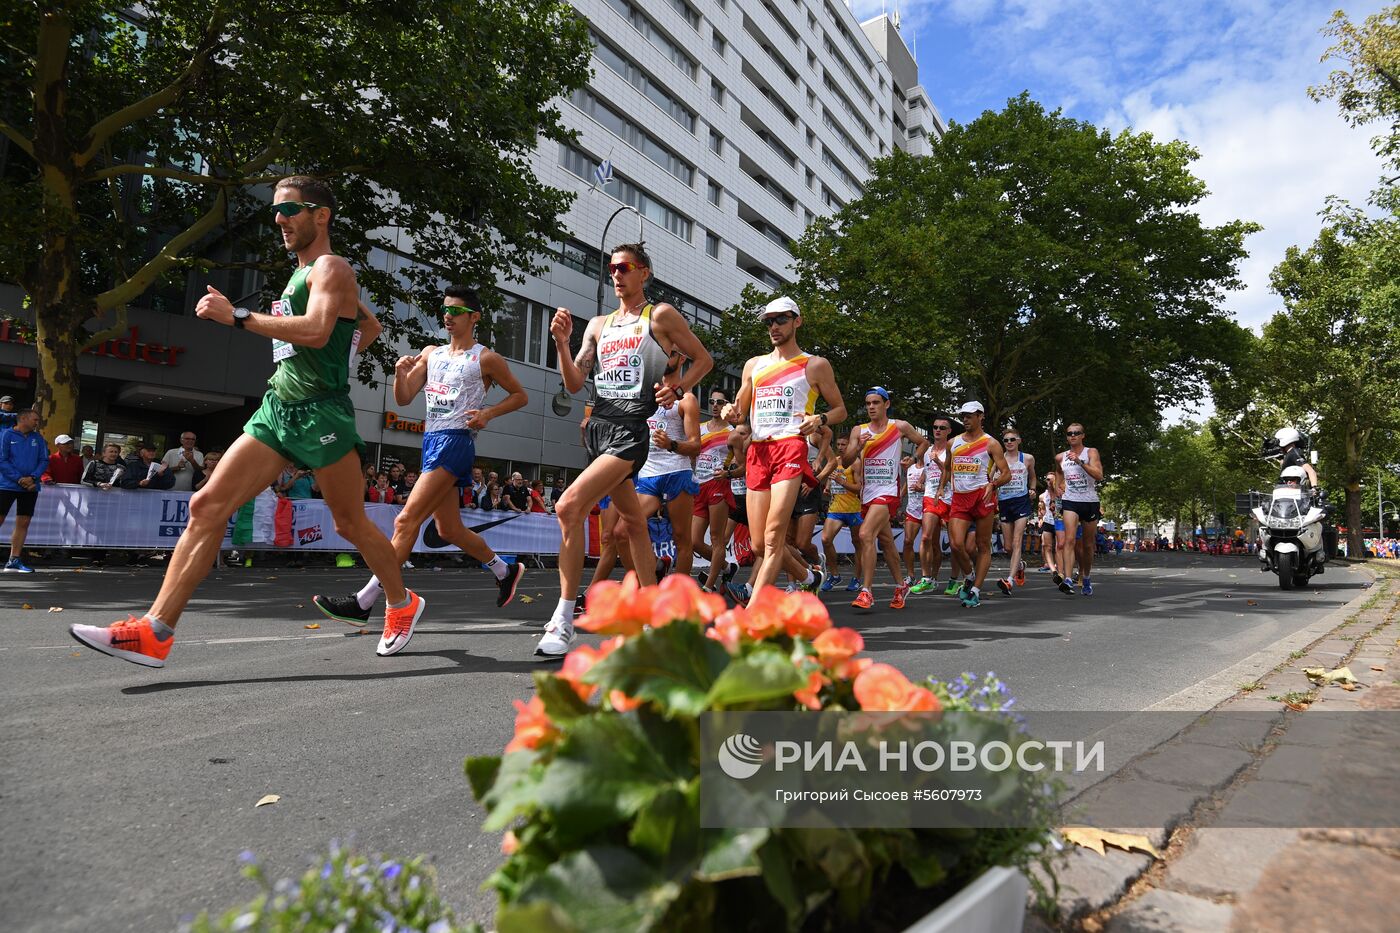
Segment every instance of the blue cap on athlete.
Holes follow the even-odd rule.
[[[889,403],[890,399],[890,394],[885,388],[878,386],[873,386],[866,391],[865,395],[873,394],[877,394],[884,400]]]
[[[769,302],[758,314],[761,320],[771,315],[789,313],[800,318],[801,314],[797,304],[794,300],[786,296],[781,296]]]

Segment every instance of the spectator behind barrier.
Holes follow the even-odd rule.
[[[18,420],[19,414],[16,410],[14,398],[8,394],[0,398],[0,430],[15,427]]]
[[[43,473],[42,482],[46,484],[75,484],[80,483],[84,467],[84,459],[74,451],[74,440],[69,434],[60,434],[55,439],[55,451],[49,456],[48,469]]]
[[[155,444],[148,442],[141,442],[134,453],[126,459],[126,468],[120,482],[121,488],[168,490],[175,487],[175,476],[173,471],[169,469],[158,459]]]
[[[179,447],[167,451],[160,461],[171,475],[173,484],[170,488],[181,491],[192,491],[205,455],[196,448],[197,435],[193,432],[186,431],[181,434]]]
[[[127,467],[120,457],[121,447],[115,443],[104,445],[101,459],[89,461],[85,468],[81,482],[104,490],[110,490],[119,483]]]

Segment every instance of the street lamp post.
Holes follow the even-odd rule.
[[[605,224],[600,242],[600,272],[597,285],[595,315],[601,315],[602,311],[603,287],[608,278],[607,260],[609,255],[607,251],[607,236],[611,225],[618,215],[626,211],[631,211],[637,215],[639,227],[638,242],[642,241],[643,227],[643,217],[637,209],[630,205],[624,204],[613,212]]]

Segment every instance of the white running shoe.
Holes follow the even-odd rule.
[[[567,653],[575,637],[575,631],[572,621],[551,620],[545,627],[545,632],[537,645],[535,653],[537,656],[552,657],[561,657]]]

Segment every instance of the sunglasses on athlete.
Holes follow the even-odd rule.
[[[1002,439],[1003,443],[1007,443],[1018,442],[1020,439],[1017,437],[1005,437]]]
[[[456,317],[466,313],[471,313],[475,310],[465,305],[453,306],[442,305],[440,308],[440,314]]]
[[[306,209],[314,210],[323,206],[313,202],[295,201],[285,201],[276,203],[271,205],[272,210],[276,213],[286,217],[292,217],[297,215]]]
[[[1077,436],[1081,436],[1085,433],[1082,431],[1067,431],[1065,436],[1073,437]]]
[[[796,320],[797,316],[790,313],[780,313],[766,316],[762,319],[764,324],[770,326],[774,324],[782,326]]]
[[[722,405],[727,403],[727,399],[723,397],[712,397],[709,401],[712,406]]]
[[[625,261],[617,263],[611,263],[607,266],[609,275],[627,274],[642,267],[639,263],[632,261]]]

